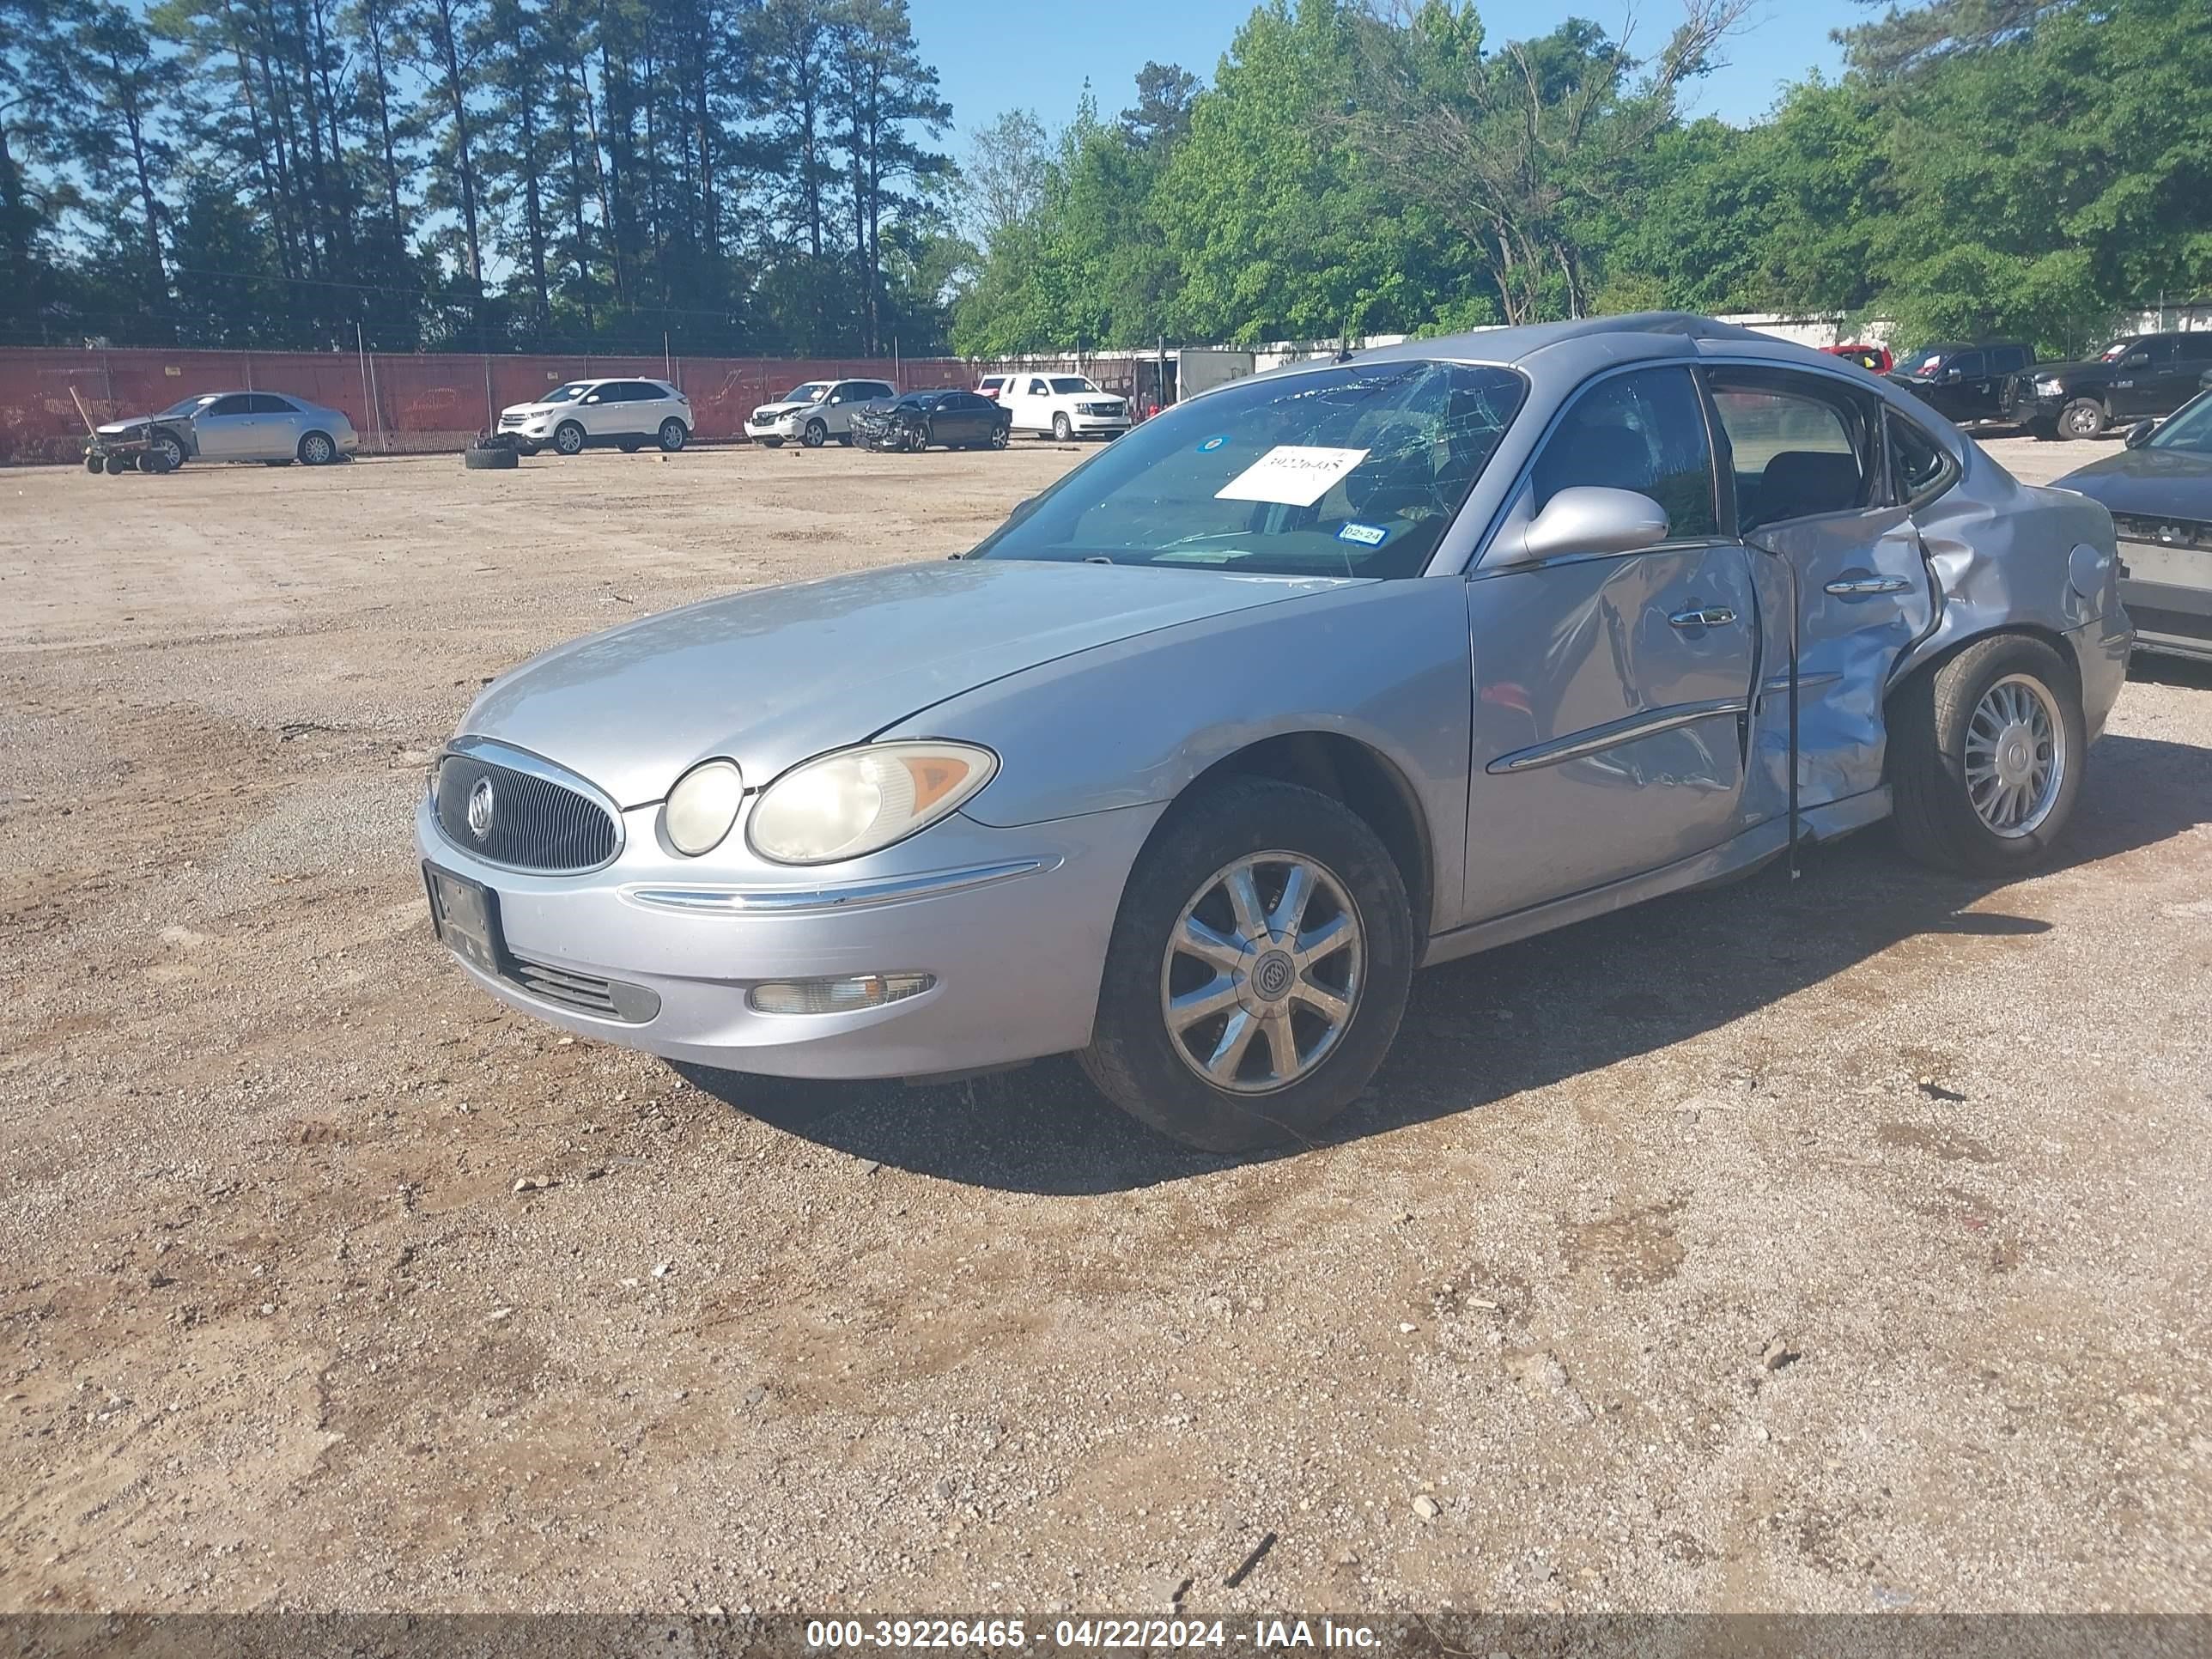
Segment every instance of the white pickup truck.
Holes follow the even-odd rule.
[[[1011,410],[1012,429],[1017,432],[1048,433],[1062,442],[1073,437],[1098,434],[1111,437],[1128,429],[1133,422],[1127,400],[1101,390],[1087,376],[1023,373],[1009,376],[998,393],[999,400]]]

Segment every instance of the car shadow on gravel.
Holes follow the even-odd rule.
[[[1476,1108],[1693,1038],[1825,981],[1905,940],[1927,935],[2034,936],[2052,924],[2004,909],[2004,884],[1946,876],[1905,861],[1882,828],[1804,854],[1796,882],[1778,862],[1730,886],[1669,897],[1417,975],[1403,1028],[1369,1096],[1329,1128],[1328,1144],[1347,1141]],[[1241,1160],[1191,1152],[1153,1135],[1110,1106],[1066,1057],[955,1084],[793,1082],[678,1065],[690,1084],[745,1115],[863,1160],[993,1189],[1061,1196],[1130,1190],[1221,1169]],[[2095,746],[2088,787],[2055,869],[2095,864],[2155,845],[2212,820],[2212,749],[2114,734]],[[1313,1149],[1292,1145],[1257,1157],[1297,1156]]]

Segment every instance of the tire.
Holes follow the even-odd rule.
[[[1070,441],[1072,434],[1072,423],[1065,412],[1055,412],[1052,420],[1051,429],[1054,439],[1059,442],[1065,443]]]
[[[2038,421],[2023,424],[2022,430],[2032,439],[2039,442],[2047,442],[2057,441],[2059,434],[2056,423]]]
[[[312,430],[303,435],[299,443],[297,456],[302,464],[312,466],[328,465],[335,459],[337,453],[335,442],[328,434],[318,430]]]
[[[88,453],[85,459],[85,468],[88,472],[94,475],[100,475],[104,470],[104,458],[97,453]]]
[[[849,431],[837,434],[837,442],[841,447],[852,447],[854,441]]]
[[[520,445],[516,447],[518,454],[525,458],[533,458],[540,453],[542,446],[533,445]]]
[[[164,453],[167,464],[161,471],[174,471],[184,465],[187,458],[184,444],[174,434],[165,429],[156,433],[150,442],[149,450],[159,450]]]
[[[819,417],[809,421],[803,431],[802,442],[807,448],[817,448],[823,446],[828,436],[826,425]]]
[[[177,469],[173,451],[157,443],[149,446],[140,459],[140,470],[152,476],[165,476]]]
[[[784,441],[781,436],[762,438],[756,441],[768,449],[778,449],[782,447]]]
[[[464,452],[465,470],[513,470],[519,465],[519,456],[514,449],[503,446],[482,447],[471,447]]]
[[[1924,863],[1970,874],[2003,877],[2029,871],[2047,858],[2069,820],[2078,797],[2087,741],[2078,680],[2068,661],[2048,643],[2024,635],[2002,635],[1975,641],[1934,671],[1918,675],[1891,699],[1888,769],[1899,840],[1906,852]],[[2039,759],[2048,742],[2055,775],[2045,782]]]
[[[988,447],[994,450],[1003,450],[1007,447],[1011,433],[1006,426],[994,426],[988,442]]]
[[[1108,951],[1092,1042],[1078,1060],[1110,1101],[1162,1134],[1200,1150],[1234,1153],[1312,1135],[1349,1105],[1381,1063],[1402,1017],[1416,947],[1404,882],[1387,848],[1366,823],[1331,797],[1271,779],[1227,779],[1176,804],[1136,864],[1122,897]],[[1310,870],[1309,927],[1350,916],[1352,940],[1303,965],[1283,951],[1240,951],[1247,971],[1235,973],[1169,946],[1188,915],[1221,933],[1237,931],[1225,887],[1230,871],[1257,863],[1254,889],[1261,910],[1279,902],[1292,859]],[[1235,986],[1237,999],[1172,1032],[1165,1000],[1205,987],[1209,971],[1215,988]],[[1194,1050],[1226,1043],[1239,1031],[1249,1035],[1227,1071],[1237,1087],[1201,1077]],[[1289,1022],[1291,1070],[1283,1083],[1273,1018],[1257,1018],[1242,1000],[1249,995]],[[1338,1024],[1306,1000],[1299,988],[1347,992],[1348,1014]],[[1264,975],[1288,988],[1269,1005],[1257,990]]]
[[[586,434],[580,423],[572,421],[562,422],[554,434],[554,447],[558,453],[565,457],[574,457],[580,453],[585,447]]]
[[[619,452],[625,454],[635,454],[642,448],[641,441],[619,441],[618,446]]]
[[[109,454],[105,459],[103,464],[105,472],[110,476],[118,476],[126,470],[126,461],[123,456],[117,454]]]
[[[2110,418],[2102,403],[2096,399],[2085,398],[2074,399],[2063,409],[2058,418],[2058,428],[2061,434],[2068,439],[2086,440],[2100,437],[2110,425]]]
[[[672,416],[663,422],[659,428],[658,443],[662,452],[671,453],[682,452],[688,443],[689,431],[681,420]]]

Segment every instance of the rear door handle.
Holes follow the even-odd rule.
[[[1826,584],[1824,591],[1830,595],[1838,597],[1858,597],[1904,592],[1913,585],[1908,578],[1901,577],[1866,576],[1842,579]]]
[[[1737,617],[1733,610],[1724,606],[1711,606],[1687,610],[1669,615],[1668,621],[1673,627],[1682,629],[1706,627],[1721,627],[1734,623]]]

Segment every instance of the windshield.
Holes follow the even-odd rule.
[[[2164,422],[2148,441],[2148,447],[2212,457],[2212,392],[2198,396]]]
[[[1242,573],[1393,578],[1419,574],[1522,403],[1526,386],[1517,374],[1501,368],[1419,362],[1352,366],[1241,381],[1152,418],[1056,484],[969,556],[1009,559],[1216,567]]]
[[[832,383],[822,382],[810,382],[793,387],[779,400],[784,403],[811,404],[821,401],[831,390]]]
[[[540,401],[548,404],[563,403],[574,400],[591,388],[596,382],[583,381],[565,384],[546,393]]]
[[[1946,355],[1944,348],[1930,347],[1911,355],[1898,365],[1897,372],[1908,375],[1923,376],[1929,374],[1941,367]]]
[[[1053,392],[1059,394],[1095,392],[1099,390],[1091,380],[1084,377],[1054,377],[1049,382]]]
[[[210,393],[185,398],[161,411],[154,419],[182,418],[214,402],[220,394]]]

